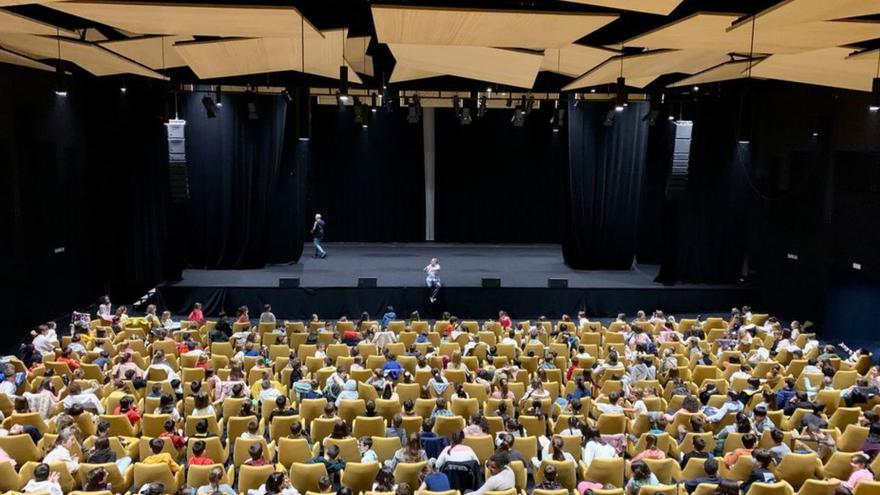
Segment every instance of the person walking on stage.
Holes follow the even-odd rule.
[[[325,223],[322,218],[321,214],[315,214],[315,221],[310,232],[313,237],[313,241],[315,248],[315,252],[314,257],[318,258],[326,258],[326,252],[322,246],[322,242],[325,235]]]
[[[431,303],[436,302],[437,296],[442,285],[438,273],[441,269],[438,258],[432,258],[429,263],[424,269],[427,274],[426,279],[426,284],[428,288],[433,289],[429,298]]]

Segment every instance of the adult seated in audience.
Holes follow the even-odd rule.
[[[509,466],[509,459],[504,453],[496,453],[491,456],[487,462],[487,466],[490,476],[481,487],[472,493],[478,495],[482,495],[488,492],[499,492],[511,489],[515,487],[515,474]]]

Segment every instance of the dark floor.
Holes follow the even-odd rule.
[[[563,263],[561,245],[478,245],[456,244],[387,244],[329,243],[325,245],[328,255],[326,259],[312,258],[313,248],[308,244],[299,263],[291,265],[279,265],[250,270],[185,270],[181,281],[172,285],[191,287],[277,287],[279,278],[299,278],[302,287],[355,287],[359,277],[375,277],[379,287],[415,287],[424,285],[424,274],[422,270],[432,257],[438,257],[442,268],[440,275],[445,287],[480,287],[482,278],[500,278],[502,287],[547,287],[547,278],[567,278],[571,288],[659,288],[663,286],[653,281],[659,269],[657,265],[640,265],[633,269],[613,271],[585,271],[573,270]],[[683,285],[679,287],[702,287]]]

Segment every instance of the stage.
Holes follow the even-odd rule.
[[[606,317],[622,312],[660,308],[670,312],[727,312],[732,305],[755,304],[759,293],[753,288],[733,285],[687,285],[665,286],[653,281],[659,268],[654,265],[635,266],[629,270],[609,271],[589,271],[573,270],[563,263],[561,245],[382,244],[327,243],[327,259],[312,258],[313,246],[306,245],[302,258],[297,264],[269,266],[252,270],[185,270],[181,281],[157,288],[160,305],[177,313],[186,313],[193,302],[201,301],[212,315],[222,308],[229,313],[240,305],[247,305],[255,317],[264,303],[271,303],[279,318],[302,319],[314,312],[331,319],[343,314],[353,316],[365,310],[376,316],[387,304],[393,304],[401,315],[416,309],[429,317],[447,310],[461,317],[486,318],[505,308],[515,317],[527,318],[542,315],[553,317],[586,309],[591,316]],[[432,256],[439,258],[442,268],[440,275],[444,287],[437,305],[428,303],[422,270]],[[298,278],[300,288],[279,288],[279,278]],[[377,288],[357,288],[358,278],[377,278]],[[501,288],[481,288],[482,278],[500,278]],[[568,288],[548,288],[548,278],[568,279]]]

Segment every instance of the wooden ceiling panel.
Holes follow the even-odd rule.
[[[880,13],[880,0],[785,0],[755,15],[757,29],[773,28],[788,25],[811,22],[843,19]],[[752,23],[750,17],[740,21],[735,27]]]
[[[755,64],[752,68],[752,77],[758,77],[857,90],[862,91],[871,91],[872,78],[876,75],[877,60],[872,58],[853,59],[848,57],[852,49],[834,47],[796,54],[773,55]]]
[[[49,35],[54,36],[59,33],[58,27],[45,23],[5,10],[0,10],[0,33],[32,34],[39,35]],[[60,29],[60,35],[68,37],[79,37],[76,33],[64,29]]]
[[[180,67],[187,65],[174,46],[174,43],[193,40],[191,36],[150,36],[125,40],[102,42],[101,46],[155,70]]]
[[[681,4],[683,0],[564,0],[569,2],[583,4],[599,6],[628,11],[633,11],[661,15],[668,15]]]
[[[374,75],[373,57],[367,54],[367,49],[370,43],[371,37],[368,36],[350,37],[345,40],[345,59],[355,72],[370,76]]]
[[[0,0],[0,7],[1,7],[30,4],[40,3],[41,4],[50,3],[60,1],[66,1],[64,0]]]
[[[308,20],[304,20],[296,8],[237,5],[208,5],[96,1],[72,1],[50,4],[52,8],[134,33],[154,35],[190,35],[260,37],[283,37],[300,38],[304,21],[305,37],[320,37],[321,35]]]
[[[13,52],[0,48],[0,63],[6,63],[46,71],[55,71],[54,67],[31,59],[14,52]]]
[[[697,13],[624,42],[623,46],[630,46],[654,49],[708,49],[747,53],[751,50],[751,24],[741,24],[737,29],[730,29],[731,24],[741,16],[737,14]],[[761,29],[760,23],[756,23],[754,53],[795,53],[833,46],[838,46],[880,37],[880,23],[851,21],[820,21],[781,26],[771,29]]]
[[[293,70],[338,79],[339,75],[339,68],[342,63],[342,49],[345,32],[342,30],[324,31],[327,37],[305,39],[305,59],[303,61],[302,40],[289,38],[245,38],[211,41],[183,42],[175,44],[175,48],[186,63],[200,78],[204,79]],[[350,69],[349,80],[359,85],[362,81],[354,71]]]
[[[97,45],[62,38],[60,44],[61,58],[72,63],[97,76],[121,74],[132,74],[159,79],[167,79],[166,77],[146,67],[140,65]],[[58,59],[58,38],[29,35],[0,33],[0,46],[8,48],[41,59]]]
[[[445,74],[525,88],[532,88],[543,59],[543,55],[513,50],[472,46],[419,45],[412,44],[388,44],[396,62],[408,68],[426,72]]]
[[[572,77],[576,77],[582,74],[613,56],[617,55],[617,52],[609,50],[574,44],[560,49],[552,48],[545,50],[541,66],[542,70],[554,72]]]
[[[564,47],[615,20],[619,16],[612,14],[584,14],[525,11],[495,11],[422,7],[385,6],[373,5],[372,11],[378,42],[391,44],[454,45],[539,49]]]
[[[701,50],[658,50],[622,57],[623,63],[622,71],[627,80],[627,85],[636,86],[636,81],[644,87],[643,79],[648,77],[652,80],[661,75],[676,72],[688,74],[693,74],[725,62],[730,57],[724,52]],[[570,90],[615,82],[621,71],[621,57],[614,57],[596,67],[565,86],[562,90]]]
[[[749,60],[739,60],[732,62],[728,62],[711,68],[669,85],[666,87],[682,87],[743,78],[747,77]],[[753,68],[755,63],[753,61]]]
[[[439,74],[432,72],[413,69],[405,66],[399,62],[397,62],[390,77],[389,82],[396,83],[441,76],[444,74]]]

